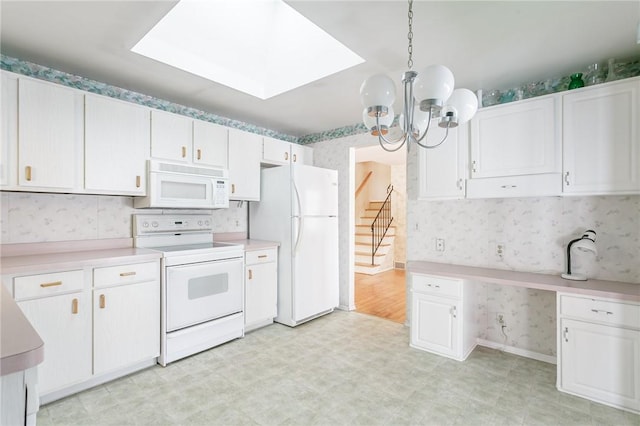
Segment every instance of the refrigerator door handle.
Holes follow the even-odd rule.
[[[298,231],[295,244],[293,250],[293,256],[295,256],[297,252],[298,246],[302,236],[304,224],[302,213],[302,209],[301,202],[298,190],[295,182],[292,178],[292,182],[298,208],[298,215],[294,215],[298,220],[299,225],[298,227]]]

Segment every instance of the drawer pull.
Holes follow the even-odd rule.
[[[502,185],[501,188],[506,189],[516,188],[518,186],[514,185]]]
[[[62,281],[57,281],[55,282],[43,283],[39,285],[43,288],[51,287],[55,286],[59,286],[62,285]]]
[[[77,298],[74,298],[72,301],[72,314],[78,314],[79,309],[79,302]]]
[[[252,279],[252,270],[249,269],[248,272],[248,279]]]
[[[608,311],[604,310],[591,309],[592,312],[597,313],[605,313],[607,315],[613,315],[613,312]]]
[[[119,274],[121,277],[134,276],[136,275],[136,273],[135,271],[132,271],[128,272],[123,272]]]
[[[106,298],[104,294],[101,294],[99,298],[99,305],[100,309],[104,309],[106,305]]]
[[[267,255],[259,255],[258,258],[266,258],[269,256]]]

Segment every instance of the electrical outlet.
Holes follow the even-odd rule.
[[[504,258],[506,247],[504,243],[499,242],[497,243],[496,244],[496,249],[495,253],[497,258],[502,261]]]
[[[436,251],[440,252],[444,252],[445,248],[445,240],[441,238],[436,238]]]
[[[503,313],[496,313],[496,321],[499,325],[504,326],[506,326],[506,322]]]

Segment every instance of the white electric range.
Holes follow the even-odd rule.
[[[134,215],[134,246],[162,251],[161,268],[161,350],[159,363],[164,366],[174,361],[221,344],[244,335],[244,319],[243,315],[244,297],[244,245],[213,242],[213,225],[210,215]]]

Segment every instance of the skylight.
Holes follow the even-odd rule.
[[[137,53],[249,94],[264,100],[364,62],[364,60],[281,0],[217,0],[212,1],[182,0],[149,31],[131,50]]]

